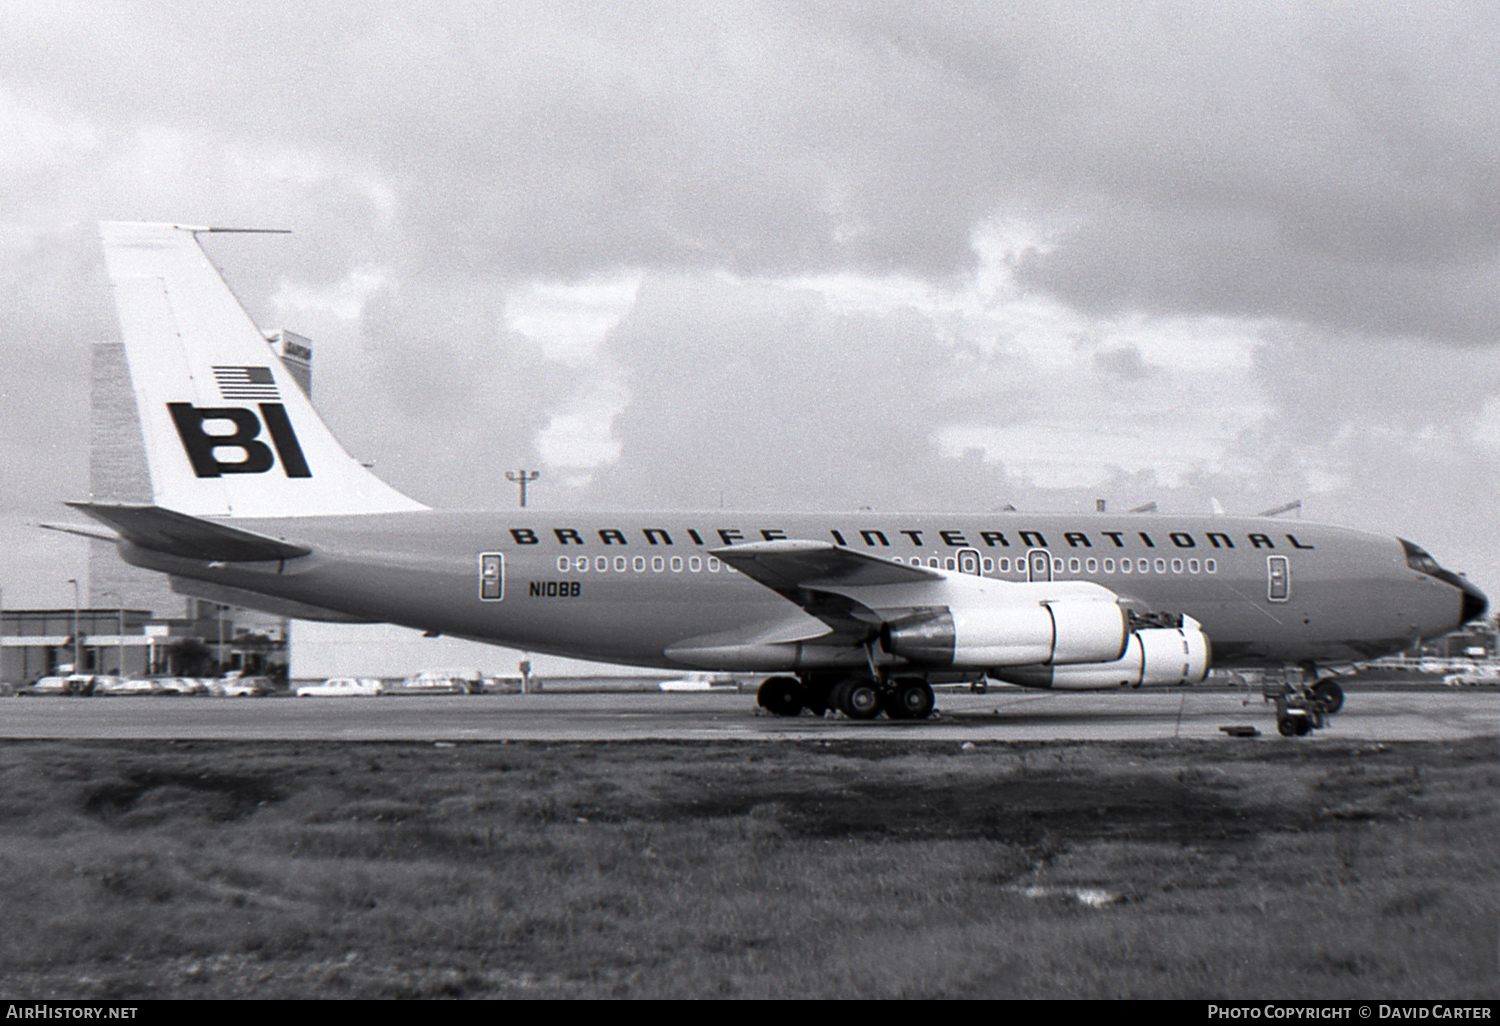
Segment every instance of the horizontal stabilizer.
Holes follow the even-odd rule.
[[[119,540],[119,536],[86,527],[62,524],[39,523],[37,526],[41,528],[113,544]]]
[[[282,560],[307,555],[312,550],[307,546],[273,538],[220,522],[192,516],[157,506],[122,505],[78,502],[67,502],[70,506],[118,531],[122,538],[142,548],[189,559],[234,562]]]

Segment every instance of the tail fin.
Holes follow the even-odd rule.
[[[195,232],[213,230],[166,224],[105,222],[101,233],[142,428],[155,503],[174,511],[200,516],[271,517],[407,511],[427,508],[380,481],[342,448],[200,248]]]

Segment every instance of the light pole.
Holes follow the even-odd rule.
[[[527,483],[539,479],[540,473],[536,471],[529,471],[524,469],[514,472],[506,471],[506,479],[519,484],[520,498],[520,507],[526,508],[526,491]]]
[[[118,650],[117,659],[117,676],[124,678],[124,643],[123,620],[123,597],[112,591],[105,591],[100,593],[101,597],[108,596],[115,597],[119,605],[117,609],[118,624],[117,628],[118,632],[117,637]]]
[[[72,672],[76,674],[81,672],[80,660],[79,615],[80,611],[79,584],[77,578],[70,578],[67,582],[73,585],[74,595],[73,632],[73,643],[74,655]]]

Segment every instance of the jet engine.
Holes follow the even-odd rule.
[[[1110,597],[1047,600],[1042,602],[938,607],[919,610],[883,624],[879,634],[883,651],[921,664],[981,668],[1035,664],[1107,663],[1119,659],[1125,651],[1129,635],[1125,611]]]
[[[1206,677],[1211,659],[1210,643],[1200,624],[1190,617],[1183,616],[1181,627],[1139,629],[1132,633],[1123,656],[1115,661],[1057,666],[1042,665],[997,667],[990,674],[998,679],[1023,686],[1067,690],[1100,690],[1121,687],[1160,686],[1199,683]]]

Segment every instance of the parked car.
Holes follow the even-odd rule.
[[[425,670],[406,678],[398,684],[386,689],[385,694],[454,694],[479,693],[483,686],[482,674],[477,670]]]
[[[181,677],[165,677],[154,679],[157,686],[153,694],[169,696],[179,696],[202,695],[209,693],[208,682],[199,678]]]
[[[380,679],[369,678],[337,677],[330,678],[319,684],[302,685],[296,688],[295,693],[296,697],[360,697],[379,696],[383,691]]]
[[[659,681],[658,688],[662,691],[708,691],[736,687],[736,681],[731,675],[718,673],[695,672],[681,678]]]
[[[40,676],[29,683],[15,689],[16,694],[74,694],[69,676]]]
[[[157,682],[148,678],[112,678],[109,680],[96,684],[93,693],[97,696],[115,696],[149,695],[157,693]]]
[[[1443,683],[1450,686],[1466,686],[1495,685],[1500,684],[1500,665],[1492,664],[1483,664],[1474,666],[1466,670],[1444,676]]]
[[[71,674],[66,676],[45,676],[29,684],[16,689],[16,694],[21,696],[54,695],[67,695],[86,696],[93,692],[96,679],[95,675],[79,674]]]
[[[208,685],[209,694],[219,697],[258,697],[267,695],[276,689],[269,678],[258,676],[233,676],[222,679],[210,681]]]

